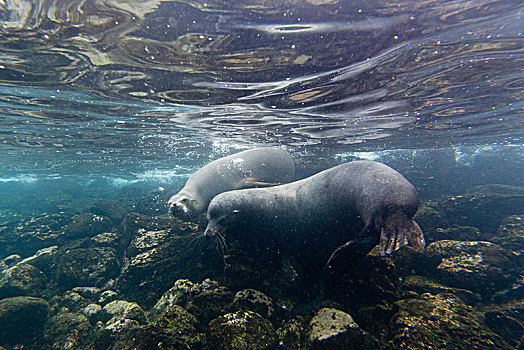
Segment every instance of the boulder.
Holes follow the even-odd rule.
[[[395,303],[397,311],[390,324],[390,333],[393,337],[386,343],[384,348],[388,350],[399,349],[452,349],[456,350],[463,349],[511,349],[512,347],[499,336],[491,331],[483,322],[483,314],[468,306],[459,298],[451,294],[439,294],[435,295],[427,293],[418,298],[413,298],[400,300]]]
[[[277,346],[277,335],[270,322],[259,315],[251,311],[238,311],[238,312],[226,314],[211,321],[206,334],[207,338],[208,348],[212,350],[234,349],[241,350],[275,349]]]
[[[0,299],[17,296],[41,296],[41,292],[47,286],[47,278],[40,270],[33,266],[28,264],[18,264],[4,271],[0,275]]]
[[[309,331],[308,340],[312,349],[376,349],[379,345],[370,335],[359,327],[350,315],[340,310],[329,308],[323,308],[313,317],[309,325]]]
[[[39,298],[24,296],[8,298],[0,300],[0,346],[4,346],[13,345],[19,343],[27,342],[31,343],[33,337],[40,337],[43,333],[43,328],[48,317],[49,305],[46,300]]]

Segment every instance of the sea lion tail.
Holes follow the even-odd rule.
[[[425,246],[425,242],[423,234],[418,224],[412,218],[407,216],[404,212],[400,211],[389,215],[380,226],[380,251],[383,256],[392,252],[409,243],[416,251],[422,251]]]

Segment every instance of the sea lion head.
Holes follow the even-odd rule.
[[[242,210],[234,202],[227,198],[230,195],[225,193],[217,196],[210,202],[207,212],[207,217],[208,223],[204,233],[205,237],[221,236],[226,232],[240,225],[242,220],[240,220]]]
[[[186,195],[181,193],[177,193],[170,198],[168,202],[169,211],[173,216],[185,219],[194,219],[199,215],[200,211],[198,204],[196,200]]]

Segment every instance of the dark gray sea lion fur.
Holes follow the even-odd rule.
[[[218,236],[222,240],[230,235],[237,239],[274,245],[278,250],[290,245],[294,247],[314,245],[313,254],[325,254],[324,262],[333,259],[333,251],[337,252],[349,246],[354,240],[372,236],[373,243],[366,253],[379,242],[382,255],[387,254],[409,243],[415,250],[423,250],[425,244],[423,234],[413,217],[418,208],[419,198],[416,190],[400,173],[381,163],[370,161],[355,161],[334,167],[299,181],[274,187],[238,190],[219,194],[210,202],[207,214],[208,223],[204,236]]]
[[[276,147],[261,147],[240,152],[214,161],[204,166],[191,175],[183,188],[169,199],[168,203],[170,212],[174,215],[186,219],[195,218],[206,210],[211,199],[222,192],[244,188],[277,185],[293,181],[295,174],[295,167],[292,157],[284,149]]]

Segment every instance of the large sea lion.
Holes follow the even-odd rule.
[[[317,262],[329,263],[336,254],[350,247],[355,241],[366,241],[364,255],[380,242],[381,255],[388,254],[409,242],[415,250],[422,250],[425,244],[423,234],[413,217],[418,208],[419,198],[416,190],[400,173],[381,163],[370,161],[355,161],[331,168],[299,181],[268,188],[245,189],[227,192],[218,195],[210,202],[207,213],[208,223],[203,236],[216,238],[218,243],[223,244],[228,237],[281,251],[287,249],[305,254],[305,263]]]
[[[175,216],[185,219],[193,219],[207,210],[208,205],[212,198],[218,194],[227,191],[251,187],[276,185],[292,181],[295,175],[295,166],[292,158],[289,153],[279,147],[261,147],[240,152],[214,161],[204,166],[191,175],[183,188],[169,199],[168,203],[170,212]]]

